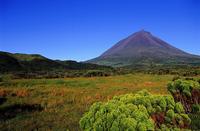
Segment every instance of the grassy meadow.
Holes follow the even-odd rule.
[[[143,89],[147,89],[150,92],[154,94],[168,94],[167,87],[166,89],[167,83],[173,79],[173,75],[156,75],[134,74],[127,74],[129,75],[124,75],[105,77],[75,78],[53,79],[29,79],[9,80],[4,82],[0,82],[0,129],[3,130],[56,130],[63,131],[68,129],[74,131],[80,130],[79,125],[79,121],[85,111],[86,112],[88,110],[92,103],[99,101],[106,101],[110,99],[114,96],[138,91]]]

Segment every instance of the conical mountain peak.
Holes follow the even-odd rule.
[[[141,31],[136,32],[124,39],[123,39],[117,43],[112,47],[103,53],[103,54],[96,58],[88,62],[99,64],[108,65],[113,65],[109,63],[116,63],[114,64],[120,63],[123,65],[127,65],[127,63],[131,64],[136,63],[143,61],[149,61],[153,62],[164,61],[173,61],[178,59],[179,58],[195,58],[200,57],[193,55],[189,54],[181,50],[176,48],[164,41],[153,35],[149,32],[142,29]]]
[[[135,33],[142,34],[152,34],[150,32],[143,29],[142,29],[137,32]]]
[[[133,41],[149,40],[153,37],[151,33],[147,31],[146,31],[143,29],[139,31],[134,33],[128,37],[126,38],[124,43],[127,43],[128,41],[128,44],[132,44],[136,42]],[[149,43],[147,42],[139,42],[142,43]]]

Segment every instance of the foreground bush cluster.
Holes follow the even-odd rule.
[[[168,84],[168,89],[173,96],[175,100],[181,102],[184,106],[185,109],[187,113],[190,113],[191,111],[195,112],[199,112],[200,110],[200,105],[199,107],[200,99],[200,82],[197,80],[192,80],[194,79],[188,80],[184,80],[178,79]]]
[[[199,130],[200,128],[200,79],[188,78],[184,79],[179,79],[175,80],[172,82],[168,84],[168,90],[170,91],[176,102],[180,102],[182,103],[187,114],[189,114],[190,118],[192,119],[191,128],[193,130]]]
[[[140,131],[151,130],[178,130],[181,128],[188,128],[189,124],[190,124],[191,120],[185,112],[183,107],[180,102],[175,102],[172,96],[168,95],[169,96],[151,95],[147,91],[143,91],[136,94],[129,94],[116,97],[106,103],[96,103],[92,105],[89,111],[84,115],[80,121],[80,125],[83,130],[109,130],[113,131],[124,130],[136,130]]]

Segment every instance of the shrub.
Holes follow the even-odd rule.
[[[177,80],[181,78],[180,76],[174,76],[172,80],[173,81]]]
[[[195,113],[200,113],[200,104],[196,104],[192,105],[192,112]]]
[[[94,103],[90,108],[88,112],[84,114],[80,121],[80,127],[84,130],[116,130],[114,131],[123,130],[137,130],[141,131],[159,129],[163,128],[173,130],[173,129],[181,127],[175,123],[172,123],[172,119],[176,119],[178,124],[183,125],[189,121],[189,117],[184,113],[183,106],[179,103],[175,103],[173,97],[169,96],[152,95],[145,91],[143,91],[136,94],[128,94],[115,97],[111,100],[106,103]],[[164,120],[165,115],[166,113],[166,118],[170,118],[171,121]]]
[[[170,117],[170,121],[171,120],[174,118],[175,114],[173,110],[171,109],[167,111],[166,115],[169,119]]]
[[[91,70],[87,71],[84,75],[85,77],[89,77],[102,76],[110,76],[109,72],[98,70]]]
[[[184,109],[181,103],[182,102],[179,102],[175,104],[175,112],[178,113],[184,113]]]
[[[185,123],[190,124],[191,124],[191,120],[188,115],[184,114],[181,114],[182,117],[185,122]]]
[[[199,82],[200,85],[200,79],[196,80]]]
[[[177,102],[181,102],[182,103],[184,107],[186,112],[188,113],[191,112],[193,107],[191,106],[194,104],[198,104],[200,99],[200,85],[198,81],[198,79],[190,78],[189,78],[186,80],[179,79],[172,82],[168,84],[168,89],[174,97],[174,98]],[[180,111],[178,108],[177,111]],[[195,106],[194,108],[196,108]]]
[[[199,123],[200,119],[200,115],[198,114],[189,114],[189,118],[190,117],[192,121],[191,122],[191,129],[195,131],[198,131],[200,128],[200,121]]]
[[[200,85],[197,81],[191,80],[185,80],[177,79],[179,80],[175,80],[175,81],[168,84],[168,90],[173,94],[177,92],[179,92],[185,94],[187,96],[191,96],[191,91],[194,89],[200,89]]]

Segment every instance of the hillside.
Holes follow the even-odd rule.
[[[5,72],[12,71],[21,70],[22,68],[18,60],[15,58],[9,55],[9,53],[4,52],[0,52],[0,72]]]
[[[47,58],[41,55],[37,54],[24,54],[16,53],[0,52],[0,72],[3,73],[20,73],[24,74],[22,76],[29,74],[36,73],[35,75],[40,74],[48,74],[53,76],[58,73],[63,75],[64,74],[67,72],[74,70],[81,70],[85,71],[90,70],[112,70],[112,68],[110,67],[97,65],[95,64],[85,63],[73,61],[69,61],[53,60]]]
[[[194,65],[199,64],[200,66],[200,56],[193,55],[185,52],[175,47],[174,47],[166,42],[154,36],[149,32],[142,30],[141,30],[120,41],[101,55],[98,57],[88,61],[88,62],[103,65],[107,65],[117,67],[127,66],[144,65],[148,66],[151,65],[177,65],[181,64],[181,65],[185,64]]]

